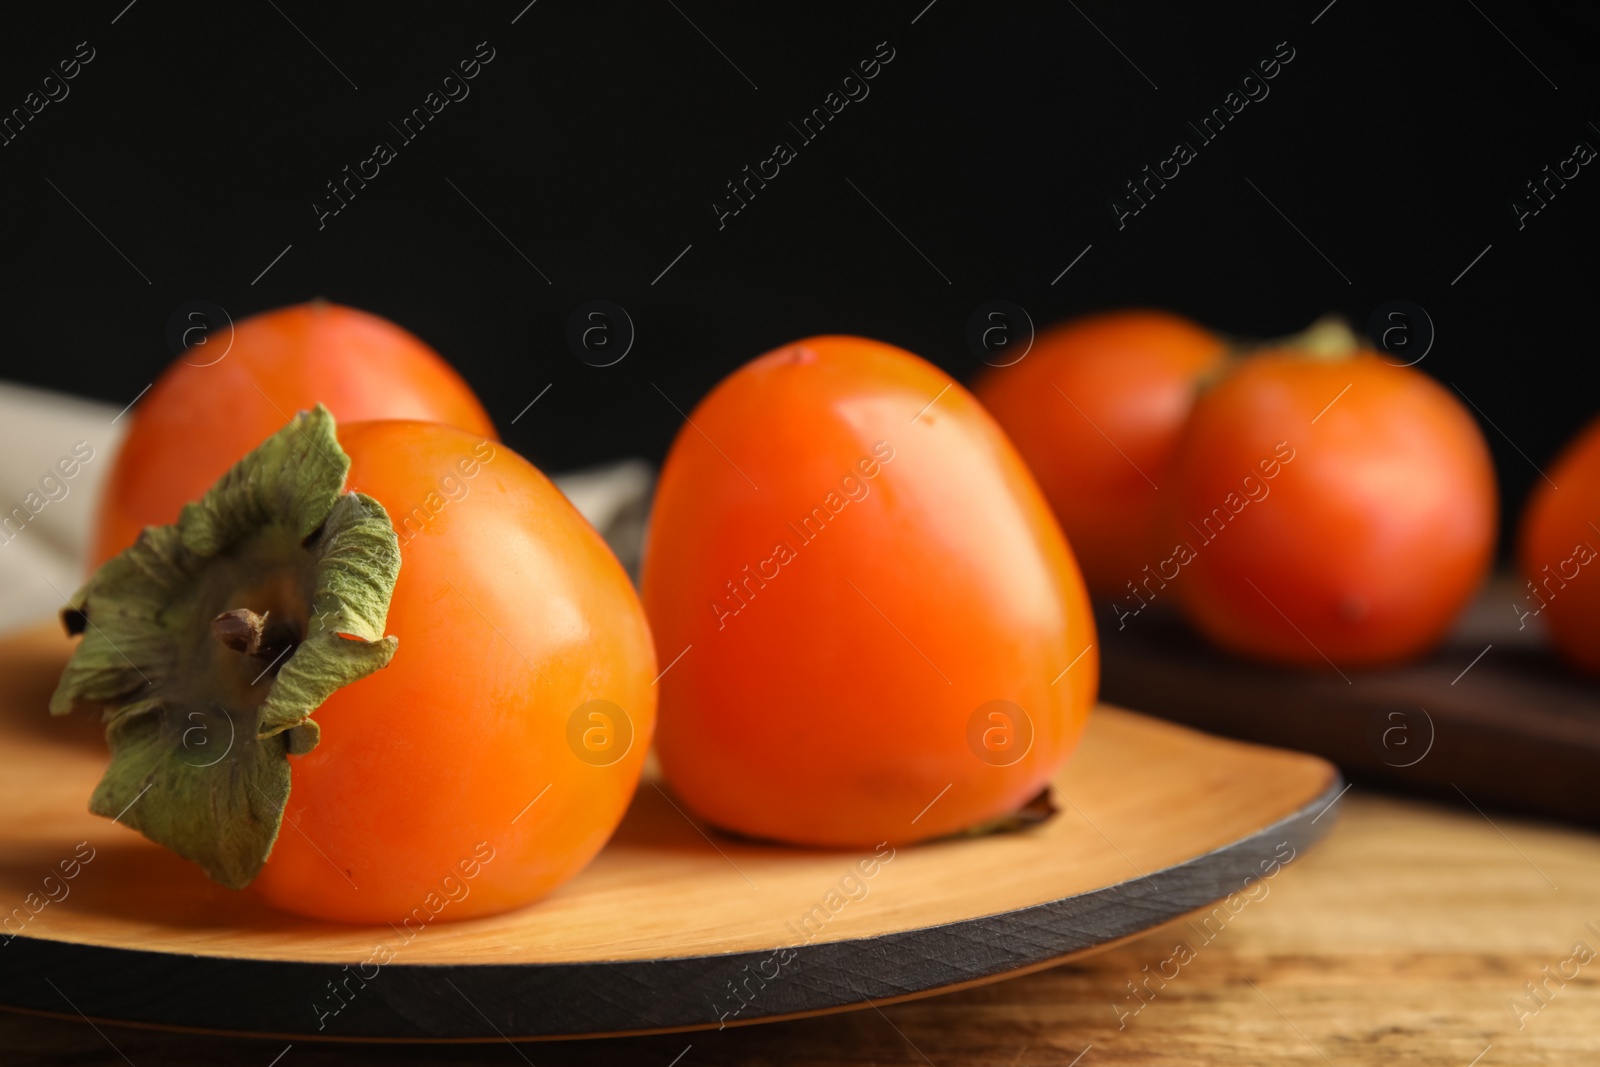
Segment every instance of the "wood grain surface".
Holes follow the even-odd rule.
[[[1316,672],[1251,664],[1212,648],[1158,602],[1119,625],[1114,617],[1101,614],[1102,698],[1214,733],[1316,753],[1334,761],[1349,778],[1465,805],[1469,801],[1600,826],[1600,679],[1581,677],[1558,661],[1544,642],[1538,616],[1522,620],[1514,606],[1533,608],[1517,580],[1503,575],[1490,583],[1444,644],[1423,660],[1389,669],[1363,671],[1337,665]]]
[[[911,996],[1030,969],[1124,938],[1235,892],[1259,893],[1335,821],[1321,816],[1340,788],[1333,768],[1317,758],[1214,738],[1112,708],[1099,709],[1076,756],[1053,784],[1062,814],[1028,831],[857,852],[794,849],[729,837],[694,823],[656,782],[646,783],[612,842],[583,874],[538,905],[505,915],[462,922],[435,921],[419,906],[416,927],[336,925],[291,917],[209,882],[191,865],[84,807],[105,760],[101,743],[75,726],[44,720],[42,697],[69,647],[60,636],[40,631],[0,642],[0,805],[14,816],[0,828],[0,896],[10,920],[0,1004],[49,1012],[65,997],[89,1018],[290,1037],[447,1039],[609,1033],[751,1022]],[[33,971],[52,973],[64,989],[34,980]],[[66,862],[73,876],[45,879]]]
[[[976,989],[845,1014],[701,1033],[575,1042],[454,1046],[355,1046],[182,1035],[83,1023],[63,1004],[64,1020],[0,1013],[0,1061],[20,1067],[257,1065],[263,1067],[329,1067],[336,1064],[471,1067],[529,1063],[707,1067],[717,1065],[1008,1067],[1098,1067],[1105,1064],[1350,1065],[1404,1064],[1431,1067],[1586,1064],[1600,1062],[1600,958],[1562,986],[1541,971],[1558,969],[1579,940],[1600,951],[1600,937],[1584,924],[1600,924],[1600,836],[1517,819],[1367,794],[1357,786],[1339,802],[1340,821],[1329,838],[1274,879],[1269,896],[1248,906],[1208,942],[1183,922],[1079,962]],[[1130,1010],[1126,984],[1161,966],[1181,939],[1195,945],[1194,957],[1120,1028],[1118,1011]],[[1545,1005],[1532,1015],[1513,1013],[1513,998],[1531,1008],[1524,982],[1546,983]]]

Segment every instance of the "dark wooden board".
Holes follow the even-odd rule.
[[[1379,671],[1309,672],[1251,664],[1210,647],[1174,615],[1144,612],[1120,630],[1101,612],[1102,698],[1218,734],[1316,753],[1336,763],[1351,778],[1450,801],[1561,818],[1588,825],[1600,824],[1600,681],[1573,673],[1547,649],[1536,619],[1523,629],[1511,604],[1521,601],[1517,581],[1503,576],[1491,583],[1444,645],[1421,662]]]

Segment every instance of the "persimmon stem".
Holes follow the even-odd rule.
[[[224,646],[248,656],[255,656],[260,650],[269,612],[258,614],[247,608],[238,608],[220,613],[212,619],[210,624],[212,633]]]

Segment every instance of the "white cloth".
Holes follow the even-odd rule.
[[[113,406],[21,386],[0,382],[0,519],[12,519],[0,533],[0,630],[35,622],[54,613],[83,581],[91,526],[102,487],[128,421]],[[57,464],[64,457],[72,457],[74,445],[81,441],[93,449],[93,458],[79,465],[72,479],[64,478]],[[27,505],[28,494],[35,493],[34,504],[44,503],[35,515]],[[22,516],[30,517],[18,531]]]

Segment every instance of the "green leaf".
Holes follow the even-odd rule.
[[[99,709],[106,719],[112,760],[90,802],[92,812],[116,819],[201,865],[213,879],[233,889],[248,886],[266,862],[280,829],[290,788],[289,754],[309,753],[321,736],[312,714],[335,691],[390,663],[398,641],[383,630],[401,560],[398,539],[384,508],[372,497],[342,491],[350,460],[339,445],[333,417],[321,406],[298,415],[225,474],[200,501],[185,505],[175,525],[147,528],[133,546],[106,563],[72,599],[63,619],[84,638],[64,670],[49,706],[52,714]],[[208,624],[219,611],[256,610],[269,642],[254,654],[218,641]]]

